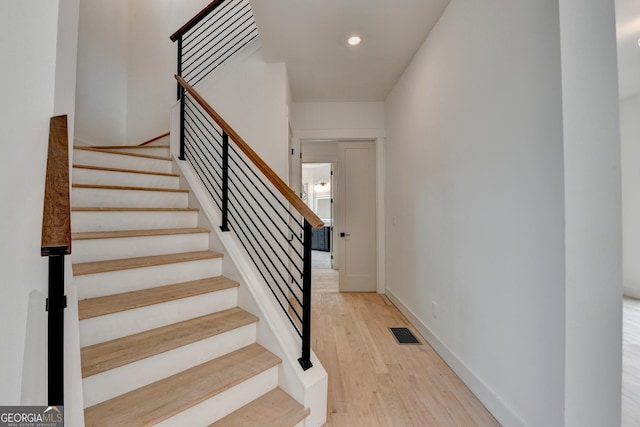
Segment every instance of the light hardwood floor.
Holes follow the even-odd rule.
[[[385,296],[373,293],[337,293],[337,272],[330,270],[314,270],[314,283],[312,331],[313,348],[329,375],[328,413],[326,427],[445,427],[500,426],[460,380],[420,336],[423,345],[398,345],[389,331],[389,327],[409,327],[409,323]]]
[[[633,427],[640,426],[640,300],[627,297],[625,297],[623,307],[624,313],[623,320],[623,370],[622,379],[623,383],[622,392],[622,427]]]

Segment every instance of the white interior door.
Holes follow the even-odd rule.
[[[375,144],[371,142],[340,142],[338,151],[339,185],[338,197],[340,198],[337,208],[339,212],[340,219],[336,235],[340,253],[339,262],[339,285],[340,291],[353,292],[373,292],[377,291],[376,262],[376,197]]]

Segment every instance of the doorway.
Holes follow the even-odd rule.
[[[321,238],[325,239],[325,250],[315,251],[312,257],[314,289],[326,286],[349,292],[374,292],[378,291],[377,250],[376,146],[375,141],[345,141],[341,140],[325,141],[302,141],[301,146],[301,194],[308,205],[327,225],[324,230],[318,231],[318,241],[322,244]],[[314,242],[314,249],[323,249]],[[333,283],[329,285],[329,278]]]
[[[329,162],[303,162],[301,176],[301,197],[304,201],[324,223],[324,227],[313,230],[312,241],[312,281],[314,285],[314,291],[337,292],[339,287],[338,274],[334,267],[334,252],[335,240],[333,234],[334,226],[334,164]]]

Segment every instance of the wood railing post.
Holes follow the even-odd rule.
[[[48,327],[48,406],[60,406],[64,404],[64,373],[63,369],[64,343],[64,309],[66,305],[66,298],[64,294],[65,276],[65,255],[71,254],[71,239],[68,140],[67,115],[51,117],[43,212],[41,255],[49,257],[49,274],[48,278],[49,294],[47,299]]]

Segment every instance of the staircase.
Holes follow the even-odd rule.
[[[173,173],[168,146],[149,145],[136,147],[75,147],[72,194],[73,262],[74,285],[78,291],[83,388],[86,426],[271,426],[275,427],[302,426],[310,412],[278,387],[280,359],[257,343],[257,317],[238,307],[238,284],[222,275],[222,254],[210,250],[210,230],[198,226],[198,209],[189,208],[189,191],[180,188],[180,176]]]

